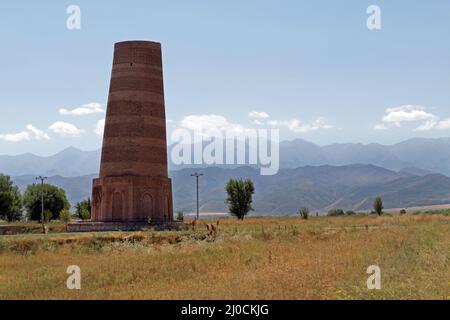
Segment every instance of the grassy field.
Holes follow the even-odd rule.
[[[195,231],[156,231],[71,234],[57,233],[47,235],[31,234],[0,237],[0,299],[450,299],[450,216],[422,214],[401,216],[380,216],[313,217],[306,221],[296,217],[272,218],[249,218],[242,222],[222,217],[217,237],[207,236],[204,226]],[[68,265],[77,265],[81,268],[82,290],[68,290],[66,286]],[[368,290],[366,286],[367,277],[366,270],[369,265],[378,265],[381,269],[381,290]]]

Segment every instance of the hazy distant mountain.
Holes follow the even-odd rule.
[[[358,188],[354,188],[351,192],[346,194],[341,201],[333,204],[333,207],[351,207],[355,210],[359,210],[368,208],[372,205],[375,195],[381,196],[385,203],[386,207],[391,208],[398,208],[422,206],[441,204],[448,204],[450,199],[450,178],[439,174],[433,174],[433,175],[410,177],[395,180],[385,183],[377,183]]]
[[[91,196],[92,188],[92,180],[98,175],[85,175],[87,176],[73,177],[50,176],[45,182],[46,183],[52,184],[62,188],[65,190],[70,203],[73,206],[78,202],[87,198]],[[12,178],[14,182],[19,188],[23,193],[28,185],[31,184],[36,183],[35,176],[33,175],[27,175],[23,176],[18,176]]]
[[[370,164],[394,170],[399,170],[406,167],[412,167],[414,165],[409,158],[405,159],[399,155],[394,154],[385,146],[378,144],[370,144],[366,145],[358,144],[333,144],[322,148],[329,164],[338,165],[345,165],[351,163],[359,163]]]
[[[415,138],[387,147],[388,150],[394,155],[410,163],[415,167],[443,174],[450,176],[450,138],[429,139],[419,138]]]
[[[320,147],[305,141],[297,140],[290,142],[282,142],[280,145],[280,151],[281,167],[288,168],[293,168],[304,165],[348,165],[354,163],[370,164],[397,171],[407,168],[413,168],[431,172],[441,173],[446,175],[450,175],[450,138],[430,139],[419,139],[417,138],[389,146],[378,144],[336,144]]]
[[[371,165],[302,167],[295,169],[282,169],[276,176],[261,176],[256,168],[242,167],[234,169],[207,168],[201,170],[205,175],[201,178],[200,189],[200,198],[201,210],[205,212],[221,212],[226,211],[224,186],[229,178],[251,178],[255,184],[256,192],[254,197],[256,213],[265,214],[293,214],[301,207],[307,207],[314,211],[322,212],[334,208],[341,208],[345,210],[370,210],[376,196],[383,196],[386,208],[408,207],[435,204],[445,204],[450,203],[450,178],[438,174],[423,176],[416,176],[406,175]],[[191,170],[185,169],[171,172],[173,180],[174,204],[175,208],[191,212],[195,210],[195,187],[194,180],[190,176]]]
[[[433,172],[428,170],[421,169],[413,167],[407,167],[402,169],[398,172],[406,176],[424,176],[428,175],[433,174]]]
[[[200,170],[205,175],[200,178],[200,204],[202,212],[223,212],[227,210],[224,200],[226,195],[224,186],[230,178],[249,178],[254,181],[256,190],[254,204],[257,214],[293,214],[301,207],[307,207],[314,211],[326,211],[332,208],[341,208],[345,210],[367,210],[371,208],[375,197],[382,196],[387,208],[411,207],[415,206],[450,203],[450,178],[440,174],[420,175],[413,175],[410,171],[406,174],[392,171],[372,165],[351,165],[349,166],[309,166],[292,169],[281,169],[277,175],[271,176],[261,176],[258,168],[244,167],[229,169],[211,167]],[[184,169],[169,172],[172,179],[174,202],[174,209],[189,212],[194,212],[196,207],[196,194],[195,181],[190,175],[193,171],[189,169]],[[65,189],[72,205],[81,200],[91,196],[93,174],[85,176],[67,178],[59,176],[50,177],[48,182]],[[35,183],[34,176],[13,177],[14,182],[19,185],[21,190],[25,190],[27,184]]]
[[[416,174],[422,171],[422,175],[430,173],[440,173],[450,176],[450,138],[430,139],[416,139],[408,140],[397,144],[388,146],[379,144],[334,144],[322,147],[300,139],[280,142],[280,168],[295,168],[303,166],[320,166],[325,165],[344,166],[357,163],[374,165],[395,171],[404,170],[404,173],[411,170]],[[68,148],[55,155],[48,157],[40,157],[30,154],[11,156],[0,155],[0,172],[14,176],[43,174],[48,175],[58,175],[68,177],[87,175],[99,172],[100,150],[94,151],[83,151],[73,148]],[[206,167],[203,165],[179,166],[170,161],[169,155],[169,170],[176,170],[197,167]],[[239,166],[228,166],[225,168],[233,168]],[[170,155],[172,147],[168,147]]]
[[[45,175],[50,176],[55,175],[59,175],[67,177],[73,177],[97,173],[99,169],[100,157],[100,150],[94,151],[82,151],[72,147],[70,147],[52,156],[46,157],[42,157],[31,154],[25,154],[13,156],[0,155],[0,173],[8,174],[12,176],[33,175]]]
[[[325,165],[344,166],[357,163],[374,165],[395,171],[405,170],[405,172],[410,171],[417,173],[422,172],[422,175],[430,173],[439,173],[450,176],[450,138],[430,139],[412,139],[396,144],[388,146],[374,143],[365,145],[349,143],[343,144],[335,144],[324,146],[319,146],[301,139],[281,142],[279,146],[280,150],[280,168],[295,168],[303,166],[320,166]],[[196,167],[207,167],[202,165],[192,166],[178,166],[169,161],[169,169],[174,170]],[[227,168],[233,168],[228,165]]]

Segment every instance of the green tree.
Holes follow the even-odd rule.
[[[298,211],[298,213],[302,218],[306,220],[307,219],[308,219],[310,211],[308,208],[304,207],[302,208]]]
[[[91,202],[90,198],[87,199],[77,203],[75,207],[76,215],[79,218],[83,220],[87,220],[90,219],[91,215]]]
[[[64,190],[53,185],[45,184],[41,187],[41,184],[32,184],[27,187],[24,195],[23,200],[24,205],[27,211],[28,216],[30,220],[40,221],[41,217],[41,192],[43,189],[44,199],[44,210],[51,212],[50,219],[59,219],[59,214],[62,210],[71,208],[67,199],[66,194]]]
[[[374,205],[373,205],[375,213],[379,215],[379,216],[383,214],[383,208],[384,210],[382,198],[381,197],[377,197],[374,202]]]
[[[249,179],[245,180],[241,179],[230,179],[226,185],[225,188],[227,195],[225,202],[228,205],[229,213],[241,220],[251,211],[254,211],[253,206],[252,208],[253,196],[255,190],[253,182]]]
[[[67,209],[63,209],[60,213],[59,215],[59,219],[63,222],[65,222],[66,230],[67,232],[68,221],[69,223],[72,217],[72,213]]]
[[[4,175],[0,173],[0,219],[6,220],[11,222],[12,221],[20,219],[22,212],[22,198],[19,190],[17,186],[14,186],[9,176]]]

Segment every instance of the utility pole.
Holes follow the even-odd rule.
[[[44,221],[44,186],[43,188],[44,180],[48,179],[46,178],[48,177],[39,176],[34,179],[42,181],[41,182],[41,220],[43,232],[45,235],[47,232],[46,227]]]
[[[190,175],[193,177],[196,177],[196,187],[197,201],[197,214],[196,218],[198,221],[199,217],[199,177],[204,175],[205,174],[200,174],[196,172],[195,173]]]

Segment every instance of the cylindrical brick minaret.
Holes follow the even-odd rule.
[[[126,174],[140,176],[160,176],[167,177],[166,129],[165,114],[161,44],[153,42],[132,41],[116,43],[115,48],[107,111],[107,118],[105,126],[100,173],[100,177],[119,176]]]
[[[142,222],[149,221],[156,223],[172,221],[172,205],[171,182],[168,178],[165,110],[161,45],[155,42],[141,41],[127,41],[115,44],[114,55],[103,141],[99,179],[94,179],[92,217],[93,221],[133,222]]]

